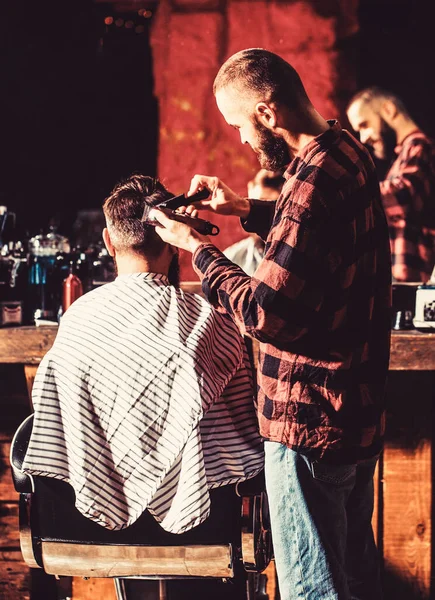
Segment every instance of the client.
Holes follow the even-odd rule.
[[[88,518],[109,529],[121,529],[133,524],[147,508],[166,531],[177,534],[187,531],[207,519],[210,507],[209,489],[253,478],[263,467],[263,451],[255,414],[251,373],[243,340],[231,320],[216,312],[201,296],[185,293],[178,287],[178,250],[163,242],[152,227],[141,222],[145,205],[155,205],[173,196],[157,180],[141,175],[134,175],[116,186],[103,205],[107,227],[103,232],[104,242],[116,265],[117,279],[80,297],[63,316],[54,345],[41,362],[35,380],[32,397],[35,411],[33,431],[23,467],[24,472],[65,480],[74,488],[77,509]]]

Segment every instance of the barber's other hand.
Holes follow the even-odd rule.
[[[202,235],[187,225],[169,218],[163,211],[156,209],[151,209],[149,214],[150,218],[154,219],[160,224],[155,227],[156,233],[167,243],[182,249],[193,253],[203,243],[209,243],[210,239],[206,236]]]
[[[196,175],[192,178],[190,188],[186,196],[189,196],[202,189],[206,188],[212,193],[208,199],[197,202],[186,209],[186,212],[196,215],[192,212],[196,209],[206,209],[222,215],[230,215],[245,218],[249,215],[250,209],[250,204],[248,199],[239,196],[234,192],[217,177],[213,177],[201,175]]]

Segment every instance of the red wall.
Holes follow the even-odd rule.
[[[313,104],[325,118],[340,118],[342,114],[341,99],[349,97],[355,87],[348,58],[340,48],[348,45],[341,43],[357,33],[356,0],[267,1],[209,0],[160,0],[152,34],[155,91],[159,104],[160,135],[159,140],[158,175],[173,193],[187,192],[192,176],[196,173],[218,176],[240,194],[246,194],[246,184],[259,167],[252,150],[240,143],[238,133],[226,125],[216,106],[212,91],[213,80],[222,62],[236,51],[251,47],[262,47],[277,53],[290,62],[300,74]],[[222,249],[245,236],[238,219],[217,217],[206,213],[203,218],[208,218],[219,224],[222,230],[215,243]],[[182,280],[197,279],[190,264],[190,254],[181,257]]]

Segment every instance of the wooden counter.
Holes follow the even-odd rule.
[[[38,365],[41,359],[51,346],[57,333],[57,327],[19,327],[15,328],[0,328],[0,363],[18,363],[32,365]],[[390,369],[395,371],[416,370],[420,371],[435,370],[435,333],[426,333],[413,330],[409,331],[394,331],[392,335]]]
[[[409,331],[392,331],[390,364],[389,367],[390,371],[406,371],[410,370],[425,371],[435,371],[435,333],[424,333],[414,330]]]
[[[384,451],[380,462],[376,480],[374,526],[382,559],[385,600],[420,600],[435,597],[435,586],[432,581],[434,546],[433,542],[432,505],[435,496],[432,483],[433,411],[435,380],[435,333],[428,334],[415,331],[393,332],[391,345],[390,378],[387,394],[387,431]],[[56,327],[23,327],[0,329],[0,363],[18,363],[24,365],[28,387],[30,392],[37,365],[54,341],[57,331]],[[4,474],[0,479],[0,531],[8,525],[5,520],[13,518],[5,510],[14,509],[14,500],[9,500],[1,491],[7,489],[9,494],[14,493],[3,469]],[[111,600],[112,593],[109,581],[77,583],[86,586],[77,596],[82,600],[90,599],[97,588],[101,597]],[[3,465],[7,465],[6,450],[3,454]]]
[[[28,327],[0,328],[0,363],[18,363],[32,365],[38,365],[41,359],[53,344],[57,331],[57,326],[50,327]]]

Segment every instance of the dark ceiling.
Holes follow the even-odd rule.
[[[55,218],[66,234],[78,208],[99,207],[118,178],[137,170],[153,175],[156,169],[158,113],[153,94],[153,79],[149,32],[158,4],[156,0],[104,2],[89,0],[11,0],[0,4],[0,61],[2,88],[0,111],[2,119],[2,155],[0,177],[0,204],[6,204],[17,213],[24,230],[31,234],[46,226],[50,218]],[[390,88],[403,97],[414,117],[430,134],[435,135],[435,80],[433,73],[435,42],[430,15],[431,0],[360,0],[358,48],[354,61],[359,87],[375,84]],[[211,6],[211,0],[171,0],[181,9],[186,10],[192,5]]]

